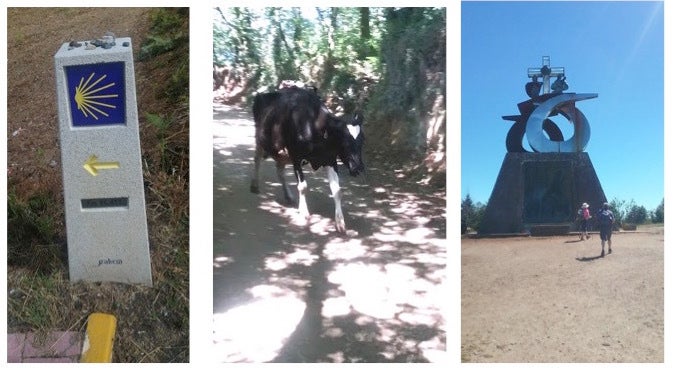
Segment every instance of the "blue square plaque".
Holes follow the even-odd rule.
[[[109,62],[111,63],[91,64],[67,66],[65,68],[72,125],[76,127],[103,126],[108,125],[126,125],[124,62]]]

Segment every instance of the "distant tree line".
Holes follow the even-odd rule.
[[[616,223],[620,226],[627,224],[634,224],[638,225],[648,223],[664,223],[664,199],[655,209],[648,211],[643,205],[637,205],[634,200],[627,201],[614,198],[609,203],[610,208],[614,214]],[[462,234],[472,230],[478,232],[487,205],[480,202],[474,203],[470,195],[468,193],[463,199],[461,203],[461,228]]]

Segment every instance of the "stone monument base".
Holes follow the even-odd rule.
[[[496,234],[529,232],[532,226],[548,224],[569,225],[573,226],[578,210],[583,202],[589,203],[592,216],[607,200],[587,152],[569,153],[546,153],[510,152],[506,155],[479,228],[479,234]]]

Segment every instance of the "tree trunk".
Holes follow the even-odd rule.
[[[371,34],[370,31],[370,9],[366,7],[359,8],[360,12],[360,32],[361,44],[358,50],[358,56],[359,60],[364,60],[371,54],[370,45]]]
[[[339,8],[331,8],[329,15],[329,23],[325,28],[327,43],[327,49],[326,56],[323,67],[323,74],[321,80],[319,83],[319,89],[325,89],[332,84],[331,82],[335,73],[335,63],[336,63],[334,55],[335,49],[335,30],[337,27],[337,21],[339,13]],[[319,18],[323,24],[324,17],[321,11],[318,10]]]

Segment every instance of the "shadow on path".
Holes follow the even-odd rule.
[[[396,177],[396,171],[383,165],[368,167],[368,182],[342,174],[343,202],[348,235],[336,234],[334,226],[334,209],[324,170],[306,175],[310,190],[307,199],[311,217],[308,225],[298,221],[295,207],[286,205],[271,159],[262,163],[260,177],[260,195],[249,193],[250,176],[253,168],[253,124],[249,114],[237,108],[215,105],[214,110],[214,225],[213,271],[214,275],[214,350],[217,360],[223,362],[434,362],[445,360],[445,322],[443,318],[443,302],[449,299],[442,286],[445,279],[445,193],[432,191]],[[291,170],[286,170],[289,184],[295,183]]]
[[[574,258],[578,261],[583,262],[588,262],[603,258],[604,258],[604,256],[598,255],[597,256],[589,257],[580,257]]]
[[[578,239],[576,240],[568,240],[564,242],[566,243],[578,243],[583,241],[582,239]]]

